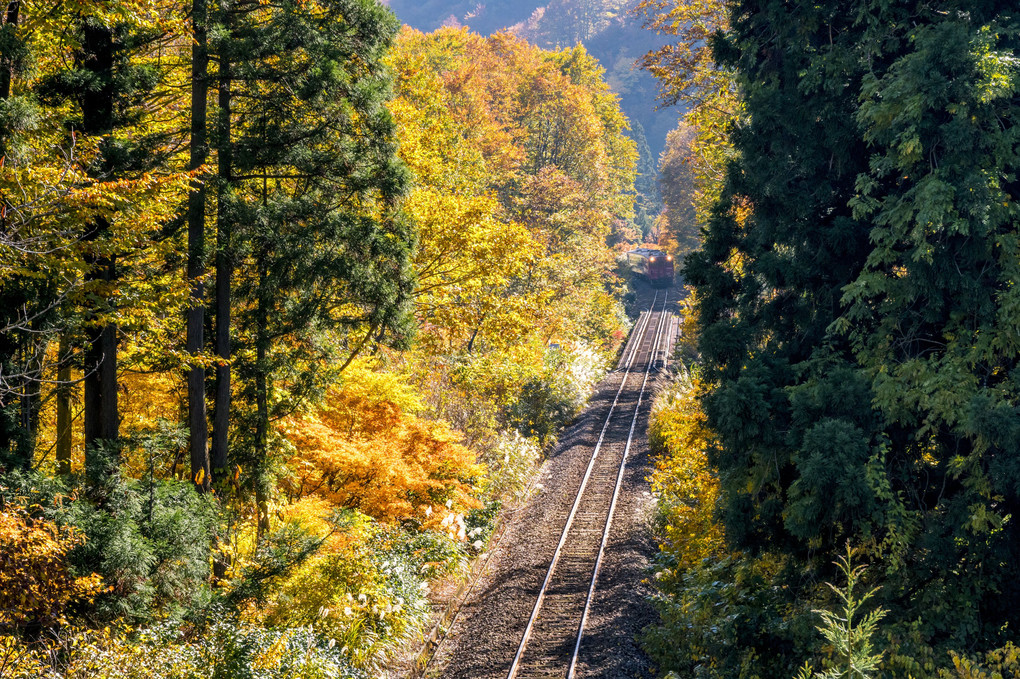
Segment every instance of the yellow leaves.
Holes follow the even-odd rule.
[[[597,64],[581,47],[555,52],[542,51],[507,33],[484,37],[462,30],[442,29],[428,35],[405,28],[389,58],[398,79],[397,97],[389,106],[398,124],[401,157],[417,175],[418,185],[404,206],[419,226],[420,242],[415,263],[419,278],[417,301],[424,341],[437,353],[502,349],[537,335],[547,339],[585,326],[583,315],[604,288],[604,273],[612,266],[605,240],[614,216],[627,217],[631,211],[635,158],[634,145],[623,133],[628,125]]]
[[[456,498],[458,506],[471,505],[470,487],[459,478],[477,476],[473,453],[458,443],[460,437],[441,424],[426,422],[412,416],[395,421],[393,427],[373,434],[347,438],[344,433],[315,418],[307,417],[300,422],[301,433],[292,434],[291,440],[298,452],[291,461],[294,477],[284,485],[288,493],[297,496],[314,493],[341,507],[356,508],[380,520],[413,518],[419,515],[418,507],[426,505],[441,508],[446,497]]]
[[[363,357],[352,362],[343,375],[343,381],[331,395],[329,400],[331,411],[336,417],[344,418],[340,427],[353,433],[372,432],[389,425],[389,420],[377,420],[383,410],[398,415],[404,412],[413,413],[421,409],[420,398],[398,373],[380,370],[376,359]]]
[[[70,529],[62,529],[47,521],[33,518],[22,507],[8,506],[0,510],[0,626],[21,626],[37,623],[50,624],[61,623],[66,606],[77,601],[86,600],[98,594],[102,588],[101,578],[96,574],[86,577],[73,577],[65,560],[68,551],[83,541],[84,537]]]
[[[430,188],[421,188],[414,191],[406,206],[419,225],[420,247],[415,256],[418,281],[416,300],[420,317],[430,332],[424,339],[428,343],[441,347],[448,341],[465,342],[483,317],[494,327],[504,329],[512,339],[513,315],[517,313],[517,302],[506,303],[514,279],[524,274],[538,251],[540,245],[521,224],[501,217],[502,210],[495,198],[488,195],[467,197],[445,194]]]
[[[282,635],[256,656],[252,665],[253,669],[264,670],[278,669],[287,647],[288,638]],[[268,2],[268,0],[260,0],[260,2]]]
[[[423,187],[415,190],[404,205],[418,225],[421,244],[415,255],[415,265],[419,276],[417,293],[422,303],[432,306],[442,303],[441,297],[450,286],[481,286],[489,289],[520,273],[536,246],[528,231],[516,222],[504,220],[499,202],[491,195],[463,196],[445,193],[430,187]]]
[[[696,377],[688,375],[669,388],[655,403],[649,437],[658,451],[653,478],[653,490],[658,494],[664,514],[662,549],[676,558],[679,568],[691,567],[710,557],[721,556],[725,549],[722,527],[714,519],[713,512],[719,493],[719,482],[707,460],[707,451],[713,436],[706,426],[706,417],[700,406],[699,397],[704,387]]]
[[[707,223],[711,207],[720,196],[724,180],[724,167],[734,152],[728,136],[731,123],[739,114],[739,103],[735,84],[731,73],[718,67],[713,61],[709,38],[715,31],[728,29],[727,5],[720,0],[682,0],[675,2],[660,0],[642,0],[637,9],[647,15],[649,27],[677,37],[676,41],[646,55],[642,63],[662,82],[663,98],[668,104],[683,103],[688,109],[680,126],[693,130],[694,134],[689,143],[689,170],[694,180],[693,204],[697,226]],[[741,224],[747,216],[738,214]]]

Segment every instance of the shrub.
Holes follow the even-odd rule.
[[[565,349],[551,351],[547,357],[547,370],[556,385],[556,390],[560,392],[574,410],[575,414],[583,408],[595,387],[610,368],[609,356],[604,352],[596,350],[591,344],[579,342]]]
[[[952,670],[940,670],[939,679],[1020,679],[1020,648],[1009,642],[1004,647],[987,652],[982,655],[969,659],[958,653],[950,653],[953,664]]]
[[[674,382],[656,398],[652,409],[649,435],[652,448],[656,455],[652,486],[658,501],[656,527],[661,549],[681,568],[697,566],[705,559],[722,557],[725,553],[723,530],[713,514],[719,494],[718,480],[707,459],[708,449],[712,439],[699,399],[702,386],[696,372],[682,371]]]
[[[420,352],[406,355],[412,374],[411,379],[422,398],[422,409],[417,414],[427,419],[447,421],[453,429],[463,433],[465,444],[475,449],[483,446],[499,428],[499,403],[488,394],[480,393],[470,381],[463,378],[462,361],[455,357],[440,357],[424,355]]]
[[[216,520],[212,499],[199,496],[189,481],[130,480],[116,474],[107,481],[106,497],[100,506],[82,498],[55,508],[51,512],[58,522],[74,526],[87,538],[68,555],[78,573],[98,572],[111,589],[96,600],[96,613],[107,619],[122,617],[136,623],[167,617],[179,618],[210,601],[210,546]]]
[[[141,480],[124,477],[113,465],[113,471],[95,485],[80,477],[67,481],[51,479],[35,474],[7,474],[0,494],[7,498],[8,505],[16,502],[34,504],[34,514],[80,537],[65,553],[70,575],[87,578],[94,573],[102,578],[104,590],[95,596],[89,613],[106,621],[123,616],[135,624],[168,617],[180,618],[210,602],[210,547],[217,520],[216,506],[212,498],[200,496],[189,481],[161,480],[150,476]],[[113,463],[107,461],[98,463],[108,467]]]
[[[312,499],[293,505],[288,518],[323,536],[323,546],[284,578],[261,606],[247,608],[246,620],[273,627],[308,627],[335,643],[356,666],[373,670],[396,645],[421,629],[428,616],[427,579],[455,571],[465,563],[465,552],[460,542],[447,531],[407,530],[391,524],[382,524],[356,511],[347,511],[329,520],[323,516],[329,505]]]
[[[854,552],[848,544],[846,556],[840,556],[836,564],[846,579],[846,587],[839,587],[829,584],[829,588],[838,596],[840,603],[839,611],[822,609],[813,611],[822,617],[822,623],[818,628],[832,650],[835,657],[828,660],[826,672],[813,672],[810,664],[806,662],[796,679],[872,679],[878,670],[883,653],[874,653],[873,637],[879,622],[888,612],[880,607],[865,614],[861,610],[876,592],[877,588],[859,594],[857,588],[866,567],[853,564]]]
[[[67,554],[86,540],[81,532],[69,527],[62,528],[42,518],[33,518],[25,508],[15,505],[9,505],[0,509],[0,629],[32,627],[36,629],[64,622],[66,609],[74,603],[93,599],[101,589],[101,578],[95,574],[78,578],[72,573]]]
[[[441,521],[448,512],[458,513],[476,505],[470,483],[480,472],[473,452],[461,444],[461,436],[444,423],[425,420],[408,412],[418,403],[403,383],[392,375],[378,373],[361,366],[329,395],[329,400],[314,412],[289,418],[280,425],[293,451],[288,467],[291,473],[281,481],[283,489],[293,501],[313,494],[337,506],[354,509],[384,521],[422,517],[427,507]]]
[[[569,422],[584,407],[594,388],[609,369],[609,359],[607,354],[598,351],[586,343],[581,342],[569,348],[553,348],[546,352],[541,373],[525,382],[516,401],[510,404],[507,412],[509,424],[526,436],[537,438],[543,447],[552,440],[557,430]]]
[[[681,569],[667,556],[661,556],[656,564],[657,594],[652,598],[661,620],[645,629],[642,640],[645,649],[661,669],[694,679],[771,679],[795,674],[798,662],[790,658],[804,658],[814,635],[806,610],[790,599],[789,592],[773,584],[786,565],[781,561],[767,556],[755,559],[730,556],[717,560],[708,559],[695,566]]]
[[[369,675],[355,666],[347,650],[309,628],[281,629],[263,629],[227,617],[184,636],[178,624],[164,623],[134,631],[124,627],[107,627],[100,629],[67,627],[54,637],[31,643],[0,637],[0,664],[6,643],[19,652],[17,664],[0,665],[1,679],[150,679],[154,677],[169,679],[366,679]]]
[[[649,433],[655,459],[652,486],[658,501],[654,529],[661,548],[653,568],[657,594],[652,598],[661,620],[645,629],[642,645],[662,670],[697,679],[766,679],[794,674],[797,665],[789,659],[803,656],[810,643],[813,631],[807,611],[789,597],[789,592],[772,584],[789,566],[785,560],[764,553],[756,557],[727,550],[723,530],[714,513],[720,485],[706,457],[712,440],[698,398],[702,388],[697,372],[682,371],[653,404]]]
[[[488,484],[485,490],[488,496],[502,503],[513,504],[523,499],[535,466],[541,457],[541,448],[535,440],[526,437],[516,430],[500,432],[492,445],[485,450],[480,457],[480,461],[485,465],[488,471]]]

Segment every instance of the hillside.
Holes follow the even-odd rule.
[[[659,203],[654,178],[659,157],[665,147],[666,136],[676,125],[680,111],[676,109],[656,110],[658,85],[651,75],[634,65],[643,54],[661,44],[662,38],[642,26],[641,19],[630,12],[635,3],[631,0],[553,0],[549,2],[497,0],[485,3],[460,0],[432,0],[422,3],[411,0],[390,0],[388,4],[402,22],[424,31],[430,31],[444,25],[463,25],[483,34],[509,30],[539,47],[552,48],[582,43],[606,70],[606,80],[621,99],[621,107],[632,123],[632,136],[637,143],[642,156],[639,167],[638,189],[653,203]]]

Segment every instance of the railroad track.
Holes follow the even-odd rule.
[[[563,529],[526,627],[506,679],[574,678],[581,651],[585,625],[597,586],[599,571],[608,542],[620,488],[650,373],[665,364],[675,331],[674,315],[666,311],[668,291],[660,299],[657,292],[648,311],[642,313],[621,358],[617,370],[623,373],[621,383],[607,415],[569,512],[562,516]]]

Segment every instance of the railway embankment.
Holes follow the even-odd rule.
[[[647,479],[651,470],[646,432],[652,397],[676,336],[675,290],[640,292],[637,306],[642,309],[616,369],[607,375],[576,422],[562,433],[558,444],[538,470],[531,498],[504,523],[504,531],[475,569],[472,582],[462,589],[463,600],[455,607],[426,670],[426,676],[459,678],[504,677],[652,677],[651,661],[643,654],[635,638],[640,629],[656,618],[648,602],[647,568],[656,549],[647,526],[654,504]]]

